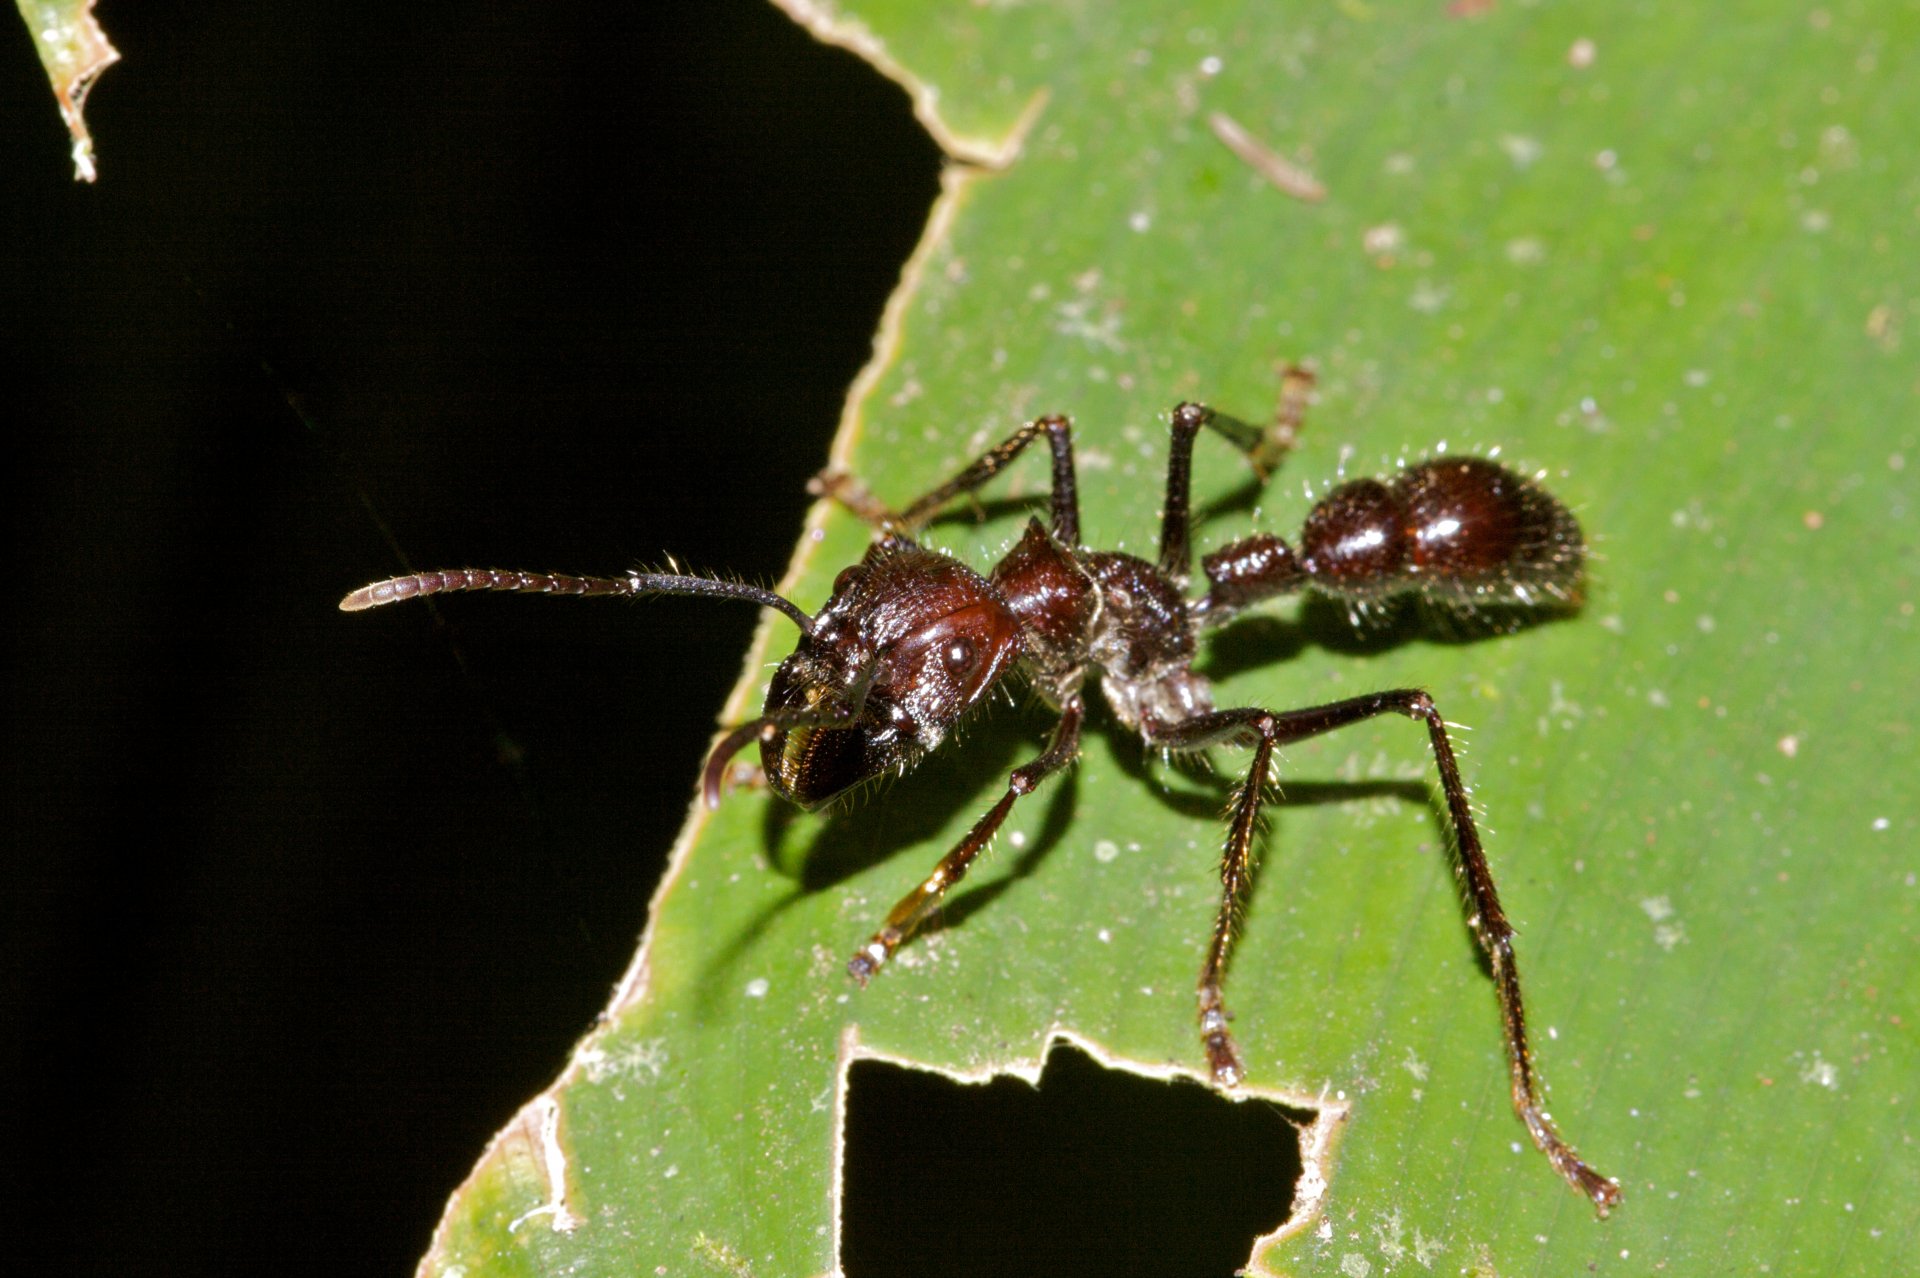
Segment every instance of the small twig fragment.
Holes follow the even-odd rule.
[[[1304,202],[1319,202],[1326,197],[1326,188],[1309,171],[1281,156],[1225,113],[1213,112],[1208,117],[1209,126],[1217,138],[1238,157],[1283,193]]]

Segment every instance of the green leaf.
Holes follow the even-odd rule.
[[[1276,363],[1310,361],[1320,384],[1300,448],[1251,512],[1240,459],[1204,438],[1196,464],[1203,547],[1264,527],[1292,537],[1317,484],[1439,446],[1538,466],[1579,513],[1596,551],[1583,612],[1505,635],[1456,636],[1417,625],[1358,639],[1313,606],[1228,629],[1202,663],[1224,703],[1288,708],[1382,687],[1424,685],[1455,723],[1518,945],[1539,1057],[1562,1129],[1626,1194],[1605,1223],[1553,1175],[1508,1107],[1494,996],[1454,900],[1422,733],[1384,720],[1291,748],[1227,994],[1254,1088],[1348,1108],[1315,1220],[1258,1256],[1260,1273],[1895,1272],[1920,1238],[1919,813],[1914,802],[1920,281],[1920,5],[1885,0],[1786,13],[1758,0],[1699,6],[1284,4],[930,6],[874,1],[806,20],[901,77],[949,148],[1005,167],[956,169],[848,412],[834,458],[901,503],[1032,415],[1075,415],[1088,542],[1139,551],[1153,543],[1165,456],[1165,410],[1189,397],[1256,419],[1272,408]],[[1078,772],[1018,806],[996,851],[952,897],[944,930],[917,940],[865,991],[847,983],[843,961],[1041,745],[1045,715],[1002,709],[956,747],[854,814],[795,818],[753,792],[690,818],[632,973],[564,1076],[495,1142],[445,1218],[423,1271],[818,1273],[834,1268],[837,1079],[855,1049],[967,1074],[1034,1068],[1055,1030],[1148,1070],[1202,1070],[1191,990],[1217,897],[1218,810],[1240,759],[1222,752],[1219,778],[1166,770],[1118,729],[1095,729]],[[811,609],[866,540],[853,519],[816,509],[785,589]],[[934,543],[984,565],[1016,534],[1026,510],[989,499],[983,519],[937,524]],[[1288,196],[1215,135],[1218,113],[1325,186],[1319,203]],[[727,714],[744,719],[792,631],[770,618]],[[1044,494],[1045,463],[1026,459],[992,496]]]

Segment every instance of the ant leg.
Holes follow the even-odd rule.
[[[826,497],[878,531],[889,532],[899,527],[899,517],[867,488],[865,484],[849,472],[828,468],[807,481],[806,490],[810,495]]]
[[[1196,403],[1182,403],[1174,410],[1170,423],[1172,432],[1158,566],[1160,571],[1184,586],[1191,568],[1190,526],[1191,457],[1194,438],[1202,427],[1209,427],[1245,454],[1259,479],[1264,481],[1277,461],[1294,448],[1314,380],[1311,370],[1290,364],[1283,370],[1281,394],[1272,427],[1264,429]]]
[[[1051,489],[1051,530],[1058,541],[1071,548],[1081,545],[1076,471],[1071,439],[1070,423],[1064,418],[1045,419],[1052,424],[1047,427],[1052,458]]]
[[[1147,723],[1145,734],[1149,743],[1184,752],[1194,752],[1219,744],[1242,744],[1250,734],[1254,739],[1254,759],[1243,784],[1232,803],[1228,835],[1221,862],[1222,898],[1198,988],[1199,1016],[1203,1043],[1215,1085],[1233,1087],[1244,1079],[1244,1067],[1227,1025],[1230,1018],[1223,1007],[1221,984],[1239,911],[1251,878],[1253,841],[1263,794],[1269,780],[1272,752],[1279,737],[1278,716],[1256,709],[1209,712],[1172,724]]]
[[[1078,541],[1077,487],[1071,445],[1071,427],[1067,418],[1055,415],[1030,421],[998,445],[983,454],[952,479],[914,500],[899,517],[905,530],[919,528],[955,497],[973,492],[991,480],[1043,432],[1049,437],[1053,461],[1053,516],[1057,533],[1063,523],[1071,527],[1071,544]]]
[[[1052,514],[1055,534],[1069,545],[1078,545],[1079,526],[1076,482],[1068,419],[1051,415],[1029,422],[954,476],[897,512],[885,506],[857,479],[842,471],[826,471],[808,483],[809,492],[830,498],[878,530],[907,536],[930,520],[950,501],[984,486],[1043,433],[1048,436],[1052,453]]]
[[[1213,411],[1202,405],[1185,401],[1174,409],[1170,424],[1172,432],[1160,544],[1159,570],[1184,588],[1191,567],[1190,529],[1190,491],[1192,446],[1194,438],[1202,427],[1214,419]]]
[[[1311,368],[1294,362],[1275,367],[1280,377],[1280,387],[1271,424],[1263,428],[1220,413],[1208,424],[1219,434],[1237,447],[1247,458],[1258,479],[1264,482],[1281,461],[1296,448],[1317,379]]]
[[[1044,753],[1011,773],[1007,792],[939,863],[929,877],[896,904],[872,939],[854,955],[847,967],[850,975],[863,986],[903,943],[938,909],[946,891],[959,882],[982,850],[987,846],[1018,798],[1032,792],[1043,780],[1077,758],[1085,704],[1077,691],[1063,700],[1060,719]]]
[[[1264,477],[1278,462],[1297,447],[1299,434],[1304,427],[1306,411],[1311,402],[1317,379],[1311,367],[1289,362],[1280,369],[1281,383],[1273,424],[1259,448],[1248,450],[1250,462]]]
[[[1249,877],[1252,841],[1273,748],[1389,713],[1398,713],[1425,723],[1456,839],[1456,873],[1462,882],[1470,914],[1467,922],[1489,960],[1499,1001],[1508,1056],[1513,1106],[1537,1145],[1562,1177],[1589,1198],[1603,1216],[1620,1201],[1619,1186],[1587,1165],[1559,1133],[1546,1111],[1526,1032],[1520,981],[1512,945],[1514,932],[1502,910],[1443,718],[1426,691],[1402,688],[1280,714],[1258,709],[1227,710],[1151,728],[1150,742],[1185,752],[1255,738],[1255,759],[1246,782],[1235,800],[1222,868],[1223,896],[1199,986],[1200,1022],[1216,1084],[1232,1086],[1243,1074],[1221,999],[1221,983],[1231,946],[1235,917]]]

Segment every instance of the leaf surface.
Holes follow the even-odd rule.
[[[1440,447],[1537,467],[1578,512],[1595,550],[1585,609],[1571,618],[1479,637],[1419,623],[1355,637],[1334,609],[1284,609],[1221,633],[1202,662],[1225,703],[1290,708],[1384,687],[1426,686],[1454,723],[1518,945],[1540,1061],[1562,1129],[1627,1195],[1606,1223],[1554,1178],[1509,1109],[1493,993],[1456,905],[1421,732],[1394,719],[1291,747],[1227,996],[1255,1087],[1349,1106],[1313,1227],[1261,1249],[1257,1273],[1895,1272],[1920,1238],[1916,751],[1915,510],[1920,421],[1920,6],[1886,0],[1788,12],[1755,0],[1684,9],[1588,4],[927,5],[873,1],[800,15],[903,80],[951,151],[1004,165],[956,169],[844,423],[835,458],[901,504],[1035,414],[1074,414],[1088,543],[1148,552],[1157,526],[1170,406],[1195,397],[1252,419],[1271,411],[1278,363],[1311,362],[1320,384],[1300,449],[1255,500],[1239,458],[1204,438],[1195,464],[1203,548],[1263,527],[1293,537],[1316,486]],[[423,1272],[826,1272],[834,1268],[837,1081],[847,1045],[960,1073],[1032,1069],[1057,1029],[1148,1069],[1201,1070],[1191,992],[1217,896],[1218,814],[1241,759],[1223,752],[1217,777],[1167,769],[1111,725],[1094,731],[1077,772],[1025,801],[930,935],[862,991],[844,978],[844,959],[1042,745],[1045,714],[1006,706],[876,802],[823,822],[745,792],[690,820],[633,971],[564,1076],[499,1138],[451,1205]],[[933,542],[984,566],[1019,532],[1046,474],[1027,458],[971,517],[938,523]],[[785,588],[812,609],[867,540],[851,517],[817,509]],[[1218,113],[1325,187],[1317,203],[1287,195],[1215,134]],[[768,623],[728,714],[747,718],[791,628]]]

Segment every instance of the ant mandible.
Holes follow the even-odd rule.
[[[1086,708],[1082,686],[1093,671],[1115,718],[1155,749],[1188,755],[1225,745],[1251,746],[1253,762],[1232,801],[1221,869],[1222,894],[1198,986],[1199,1031],[1214,1084],[1231,1089],[1245,1076],[1220,990],[1239,908],[1248,888],[1257,823],[1275,748],[1389,713],[1424,722],[1451,824],[1470,928],[1488,958],[1500,1006],[1515,1110],[1552,1166],[1604,1215],[1620,1200],[1619,1185],[1584,1163],[1548,1117],[1529,1045],[1510,926],[1499,902],[1444,719],[1425,690],[1398,688],[1293,711],[1216,707],[1208,680],[1192,670],[1199,636],[1257,603],[1304,590],[1320,591],[1359,611],[1407,593],[1463,609],[1575,599],[1585,548],[1574,516],[1544,489],[1489,459],[1437,456],[1385,480],[1355,479],[1330,491],[1307,516],[1297,550],[1275,535],[1258,532],[1201,559],[1207,591],[1188,599],[1191,450],[1197,433],[1210,427],[1255,460],[1291,446],[1290,432],[1273,435],[1193,402],[1172,412],[1172,442],[1157,561],[1083,545],[1069,421],[1057,415],[1033,421],[897,513],[847,475],[829,471],[812,485],[878,530],[863,560],[838,574],[828,602],[813,616],[774,592],[718,578],[639,572],[604,578],[468,569],[410,574],[357,589],[339,605],[348,612],[441,592],[482,590],[587,596],[688,595],[742,600],[781,611],[801,630],[800,644],[772,675],[763,715],[728,732],[713,749],[702,775],[705,801],[717,806],[728,762],[757,741],[768,786],[780,797],[811,811],[888,772],[909,770],[1002,678],[1019,671],[1059,716],[1045,750],[1011,773],[1006,792],[888,917],[848,966],[862,985],[925,923],[999,829],[1016,801],[1077,759]],[[954,499],[976,492],[1043,436],[1052,450],[1051,522],[1032,519],[1016,545],[985,575],[915,540],[915,534]]]

